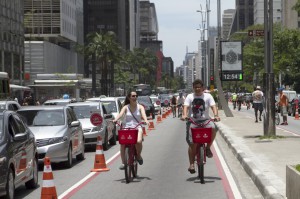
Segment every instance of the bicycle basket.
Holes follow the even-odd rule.
[[[123,129],[118,131],[118,136],[119,144],[123,144],[121,145],[128,144],[136,144],[137,142],[138,133],[138,129]]]
[[[192,136],[193,143],[207,143],[211,142],[212,132],[212,128],[191,128]]]

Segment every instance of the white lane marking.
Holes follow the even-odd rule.
[[[63,198],[72,191],[78,187],[86,181],[92,177],[96,174],[98,173],[96,172],[92,172],[86,176],[71,187],[59,196],[58,199],[62,199]],[[113,155],[110,159],[106,161],[106,164],[108,164],[121,153],[120,152],[119,150],[115,155]]]
[[[213,142],[213,146],[214,146],[216,152],[221,164],[225,174],[227,178],[233,193],[235,199],[242,199],[242,197],[240,193],[239,189],[238,189],[236,184],[228,167],[227,164],[224,159],[222,155],[216,142]]]

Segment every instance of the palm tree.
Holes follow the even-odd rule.
[[[116,42],[116,38],[114,33],[110,31],[104,33],[100,32],[101,33],[95,32],[89,33],[87,36],[87,45],[78,48],[79,51],[83,52],[86,57],[88,61],[92,62],[92,88],[93,94],[96,94],[96,63],[100,66],[101,77],[100,84],[101,88],[100,89],[102,95],[108,95],[112,94],[108,90],[108,88],[114,88],[114,64],[120,62],[122,49],[118,43]]]

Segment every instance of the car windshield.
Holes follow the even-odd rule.
[[[98,112],[100,111],[100,107],[96,105],[84,105],[80,106],[70,106],[74,111],[78,119],[90,118],[91,114],[94,112],[98,111]]]
[[[118,112],[116,102],[114,101],[102,101],[102,103],[105,109],[107,114],[113,113],[114,112]]]
[[[22,110],[17,112],[24,117],[28,126],[57,126],[64,125],[65,123],[64,113],[63,110],[59,109],[53,109],[49,110]]]
[[[138,99],[139,102],[143,102],[150,103],[151,105],[151,101],[150,97],[144,96],[139,96]]]

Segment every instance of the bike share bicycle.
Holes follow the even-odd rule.
[[[125,145],[124,167],[126,183],[132,182],[133,178],[137,178],[138,164],[137,153],[135,145],[137,143],[138,135],[138,130],[137,128],[143,124],[147,124],[145,122],[141,122],[137,124],[134,128],[122,128],[122,125],[117,122],[117,124],[121,127],[118,133],[119,140],[119,144],[124,145]]]
[[[200,180],[200,183],[203,184],[205,183],[204,178],[204,166],[206,163],[206,151],[207,143],[210,143],[212,139],[212,129],[211,127],[207,128],[205,127],[212,121],[218,121],[214,119],[211,119],[200,123],[196,121],[191,118],[186,118],[187,122],[194,124],[194,127],[190,127],[191,130],[193,143],[196,144],[196,160],[198,168],[198,176]]]

